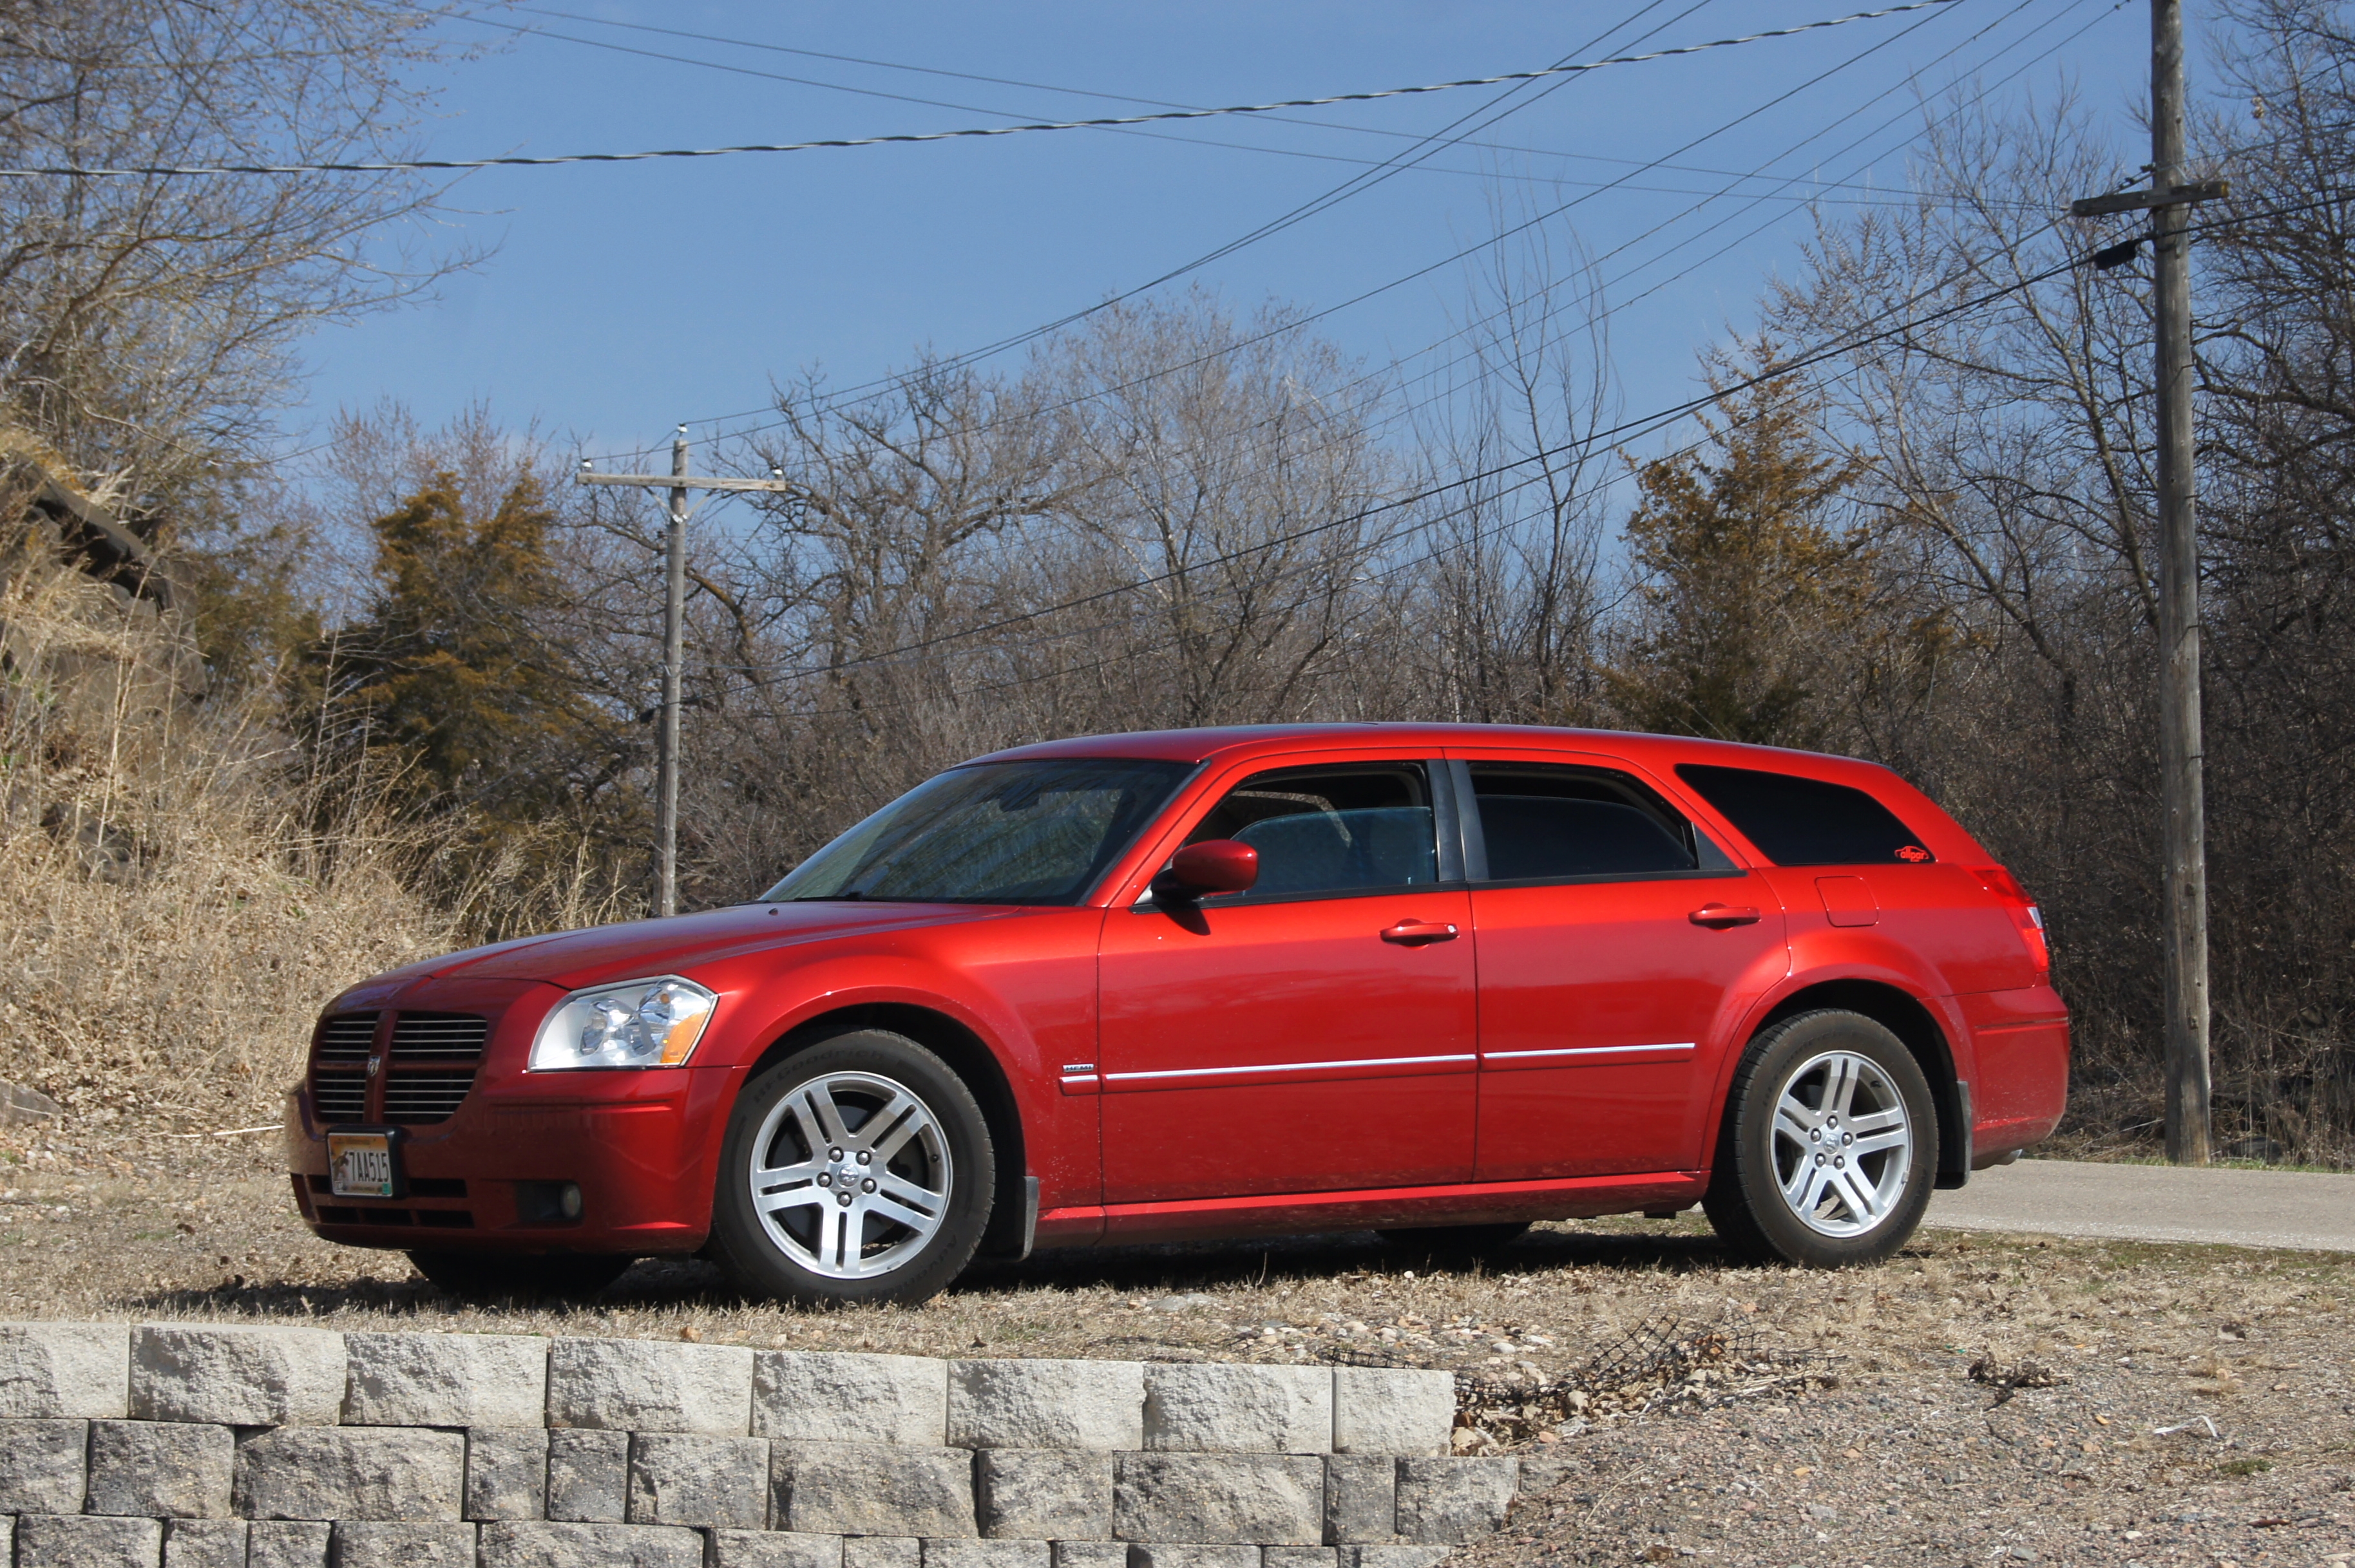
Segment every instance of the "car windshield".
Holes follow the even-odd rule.
[[[1175,762],[1111,758],[1071,758],[974,765],[943,773],[892,802],[821,849],[767,894],[766,901],[845,899],[1039,905],[1075,904],[1156,815],[1191,767]]]

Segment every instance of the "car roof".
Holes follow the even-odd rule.
[[[1860,769],[1882,777],[1892,777],[1877,764],[1817,753],[1686,736],[1550,726],[1404,722],[1348,722],[1237,726],[1107,734],[1050,741],[994,752],[975,761],[1026,760],[1061,758],[1113,758],[1209,762],[1312,747],[1341,750],[1390,749],[1430,755],[1455,748],[1508,747],[1571,751],[1607,750],[1632,760],[1667,768],[1684,761],[1832,777]]]
[[[1899,775],[1880,764],[1856,758],[1742,743],[1634,732],[1544,726],[1407,722],[1264,725],[1150,731],[1075,737],[1003,750],[975,761],[1089,758],[1148,759],[1223,765],[1312,750],[1429,757],[1484,749],[1549,751],[1616,758],[1668,781],[1680,763],[1779,772],[1856,788],[1878,798],[1913,829],[1943,862],[1992,863],[1985,849],[1934,800]]]

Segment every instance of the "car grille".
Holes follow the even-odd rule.
[[[448,1120],[470,1092],[488,1032],[489,1019],[474,1014],[403,1012],[396,1016],[387,1066],[384,1102],[384,1120],[399,1125],[425,1125]]]
[[[318,1117],[327,1124],[364,1120],[368,1081],[364,1072],[380,1015],[372,1012],[335,1015],[322,1021],[313,1057],[312,1092]]]

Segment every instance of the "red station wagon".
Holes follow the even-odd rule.
[[[923,1298],[981,1253],[1374,1227],[1467,1247],[1506,1240],[1536,1221],[1702,1207],[1736,1253],[1822,1266],[1884,1258],[1915,1229],[1932,1193],[2048,1136],[2064,1109],[2069,1035],[2038,912],[2014,878],[1935,804],[1885,768],[1851,759],[1690,739],[1537,728],[1374,724],[1187,730],[1067,740],[996,753],[941,774],[842,834],[752,904],[506,943],[415,964],[353,986],[325,1010],[288,1118],[294,1198],[326,1240],[402,1250],[450,1288],[594,1288],[638,1256],[706,1254],[755,1291],[807,1301]]]

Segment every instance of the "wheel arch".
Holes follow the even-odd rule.
[[[1026,1245],[1028,1216],[1028,1165],[1022,1120],[1010,1082],[997,1056],[986,1041],[965,1023],[943,1012],[911,1002],[867,1002],[843,1007],[804,1019],[769,1045],[751,1065],[744,1082],[831,1037],[866,1028],[902,1034],[940,1056],[973,1092],[990,1134],[995,1163],[991,1215],[981,1244],[983,1255],[1019,1255]]]
[[[1884,1025],[1903,1043],[1921,1066],[1930,1086],[1936,1112],[1939,1138],[1938,1187],[1960,1186],[1967,1175],[1970,1157],[1969,1110],[1962,1090],[1951,1043],[1932,1010],[1908,991],[1885,982],[1860,979],[1831,979],[1812,983],[1778,1001],[1753,1031],[1752,1039],[1787,1019],[1809,1012],[1834,1009],[1855,1012]]]

